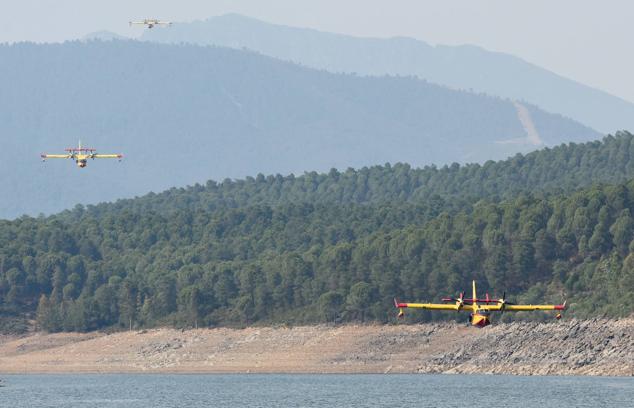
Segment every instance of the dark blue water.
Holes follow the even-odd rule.
[[[0,407],[70,407],[145,407],[159,408],[168,407],[365,407],[484,407],[488,408],[533,407],[545,408],[578,407],[634,407],[634,378],[550,377],[519,377],[513,376],[435,375],[128,375],[14,375],[2,376],[4,387],[0,388]]]

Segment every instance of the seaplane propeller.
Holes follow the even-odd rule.
[[[394,304],[398,309],[399,307],[399,311],[397,317],[397,318],[401,319],[404,318],[405,313],[404,312],[403,308],[399,306],[399,303],[395,297],[394,300]]]
[[[500,313],[503,314],[506,307],[506,305],[515,305],[515,303],[510,302],[506,301],[506,293],[504,290],[502,298],[498,299],[497,301],[500,306]]]
[[[567,300],[564,300],[562,304],[562,309],[558,311],[555,317],[558,321],[559,320],[563,317],[563,311],[565,310],[566,306],[566,304]]]
[[[463,308],[464,304],[464,296],[465,292],[463,290],[460,294],[458,299],[455,299],[458,311]]]
[[[457,312],[464,308],[465,301],[465,297],[464,299],[465,292],[464,291],[460,292],[460,293],[458,298],[452,297],[448,297],[442,298],[443,303],[444,302],[455,302]]]

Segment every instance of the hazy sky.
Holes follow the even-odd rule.
[[[243,14],[271,22],[362,36],[388,37],[393,36],[409,36],[434,44],[475,44],[491,50],[507,52],[560,74],[634,102],[634,54],[632,24],[634,17],[634,1],[626,0],[383,0],[0,0],[0,42],[31,41],[56,42],[80,37],[89,32],[105,29],[129,36],[139,35],[141,28],[128,28],[127,22],[131,19],[153,17],[175,21],[189,21],[232,12]]]

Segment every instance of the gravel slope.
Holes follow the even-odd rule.
[[[499,324],[479,329],[453,323],[410,325],[371,325],[319,326],[231,329],[224,328],[188,330],[161,329],[110,334],[98,333],[65,333],[51,334],[39,333],[20,338],[0,337],[0,373],[107,372],[242,373],[251,372],[328,373],[474,373],[537,375],[601,375],[634,376],[634,318],[617,320],[599,319],[581,321],[571,320],[554,323],[519,323]]]

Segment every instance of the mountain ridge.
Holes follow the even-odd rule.
[[[423,41],[406,37],[377,38],[359,37],[325,32],[318,30],[272,24],[237,14],[229,14],[186,23],[179,23],[168,29],[148,31],[141,36],[142,40],[162,42],[208,44],[250,49],[261,53],[315,68],[329,70],[333,72],[356,72],[361,74],[378,75],[388,74],[415,75],[432,82],[458,89],[469,89],[534,104],[550,112],[557,112],[586,124],[605,133],[634,128],[634,103],[572,80],[507,53],[489,51],[474,45],[449,46],[445,45],[429,45]]]

